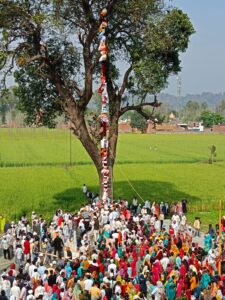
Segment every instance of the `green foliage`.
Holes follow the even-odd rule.
[[[132,66],[133,70],[126,86],[129,92],[138,96],[148,93],[157,93],[164,87],[170,74],[177,73],[180,69],[179,54],[185,51],[188,45],[190,35],[194,33],[193,27],[187,15],[177,9],[168,10],[165,2],[160,0],[146,1],[142,0],[92,1],[91,6],[89,1],[53,0],[27,1],[15,0],[0,0],[0,28],[2,32],[2,45],[0,53],[0,64],[2,69],[6,70],[9,62],[16,63],[18,69],[14,74],[19,87],[17,94],[21,102],[20,109],[27,114],[26,121],[29,125],[33,123],[40,110],[44,111],[42,123],[50,127],[54,126],[54,119],[57,115],[68,112],[64,102],[82,100],[82,95],[78,90],[83,91],[88,98],[82,109],[84,113],[91,98],[92,85],[96,74],[99,74],[99,67],[97,63],[99,58],[98,46],[99,42],[97,37],[99,22],[99,11],[104,7],[109,7],[109,17],[108,44],[110,52],[110,75],[116,87],[119,83],[118,80],[122,75],[117,66],[118,61],[123,61]],[[84,84],[84,78],[88,78],[92,81]]]
[[[209,164],[213,164],[215,161],[215,159],[217,155],[216,150],[216,146],[215,145],[211,145],[209,148],[210,151]]]
[[[166,118],[167,117],[159,112],[154,115],[156,123],[159,123],[160,124],[164,122]]]
[[[205,106],[205,104],[203,104],[203,106],[196,101],[194,100],[189,100],[181,111],[180,115],[183,121],[188,123],[189,122],[195,122],[199,120],[201,113],[203,110]]]
[[[25,115],[25,123],[29,125],[42,125],[47,126],[51,128],[55,126],[55,118],[61,114],[61,107],[59,98],[53,87],[50,83],[47,86],[45,81],[37,76],[33,75],[33,71],[30,66],[29,68],[17,70],[14,74],[16,82],[18,83],[18,87],[15,90],[16,96],[20,99],[18,107]],[[40,115],[38,120],[38,114]],[[23,84],[25,82],[28,84]]]
[[[149,16],[143,41],[139,46],[138,52],[135,53],[134,70],[136,76],[135,79],[139,88],[142,93],[151,93],[156,94],[166,86],[168,78],[170,74],[177,74],[180,70],[180,66],[179,53],[185,51],[187,47],[190,35],[194,33],[193,27],[187,15],[180,10],[174,9],[165,14],[162,13],[157,16]]]
[[[212,126],[214,125],[221,124],[225,122],[225,117],[221,116],[220,114],[208,111],[203,111],[200,116],[200,120],[203,121],[203,125],[208,128],[214,127]]]
[[[96,91],[93,95],[89,105],[89,110],[91,113],[95,113],[96,115],[100,115],[101,111],[101,95]]]
[[[147,126],[146,119],[138,113],[137,112],[133,112],[133,114],[131,114],[131,126],[132,128],[136,128],[140,130],[143,134],[144,133]]]

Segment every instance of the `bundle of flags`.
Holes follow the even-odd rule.
[[[101,115],[100,115],[102,126],[101,154],[102,162],[102,171],[101,171],[103,179],[102,182],[103,187],[102,190],[102,201],[106,201],[108,198],[109,178],[108,155],[108,145],[107,130],[109,110],[109,99],[107,90],[108,72],[108,56],[107,39],[106,32],[108,24],[107,13],[107,9],[104,8],[100,13],[99,41],[100,39],[99,49],[101,56],[99,60],[101,64],[101,83],[98,91],[101,95]]]

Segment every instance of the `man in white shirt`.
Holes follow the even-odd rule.
[[[183,214],[181,218],[180,227],[181,231],[184,231],[186,226],[187,219],[185,215]]]
[[[31,279],[33,276],[34,270],[38,268],[32,263],[31,264],[28,268],[28,273]]]
[[[159,232],[161,228],[161,223],[159,219],[158,218],[155,222],[154,226],[157,233],[158,232]]]
[[[167,269],[167,267],[169,263],[169,259],[166,254],[165,252],[163,255],[163,257],[160,261],[161,266],[162,265],[164,271],[168,270]]]
[[[34,300],[35,298],[33,294],[33,290],[29,290],[28,293],[27,300]]]
[[[4,259],[10,259],[10,258],[9,243],[7,239],[6,240],[6,236],[3,236],[2,242],[2,246],[4,255]]]
[[[41,296],[43,296],[45,292],[45,288],[41,285],[39,285],[35,290],[35,291],[34,295],[36,299]]]
[[[174,214],[173,215],[171,219],[173,221],[171,222],[176,221],[178,224],[178,226],[180,222],[180,218],[178,214],[176,213]]]
[[[150,224],[154,226],[155,225],[156,217],[153,215],[150,219]]]
[[[174,235],[176,236],[178,232],[179,228],[179,224],[175,221],[177,220],[174,220],[171,225],[174,230]]]
[[[15,261],[18,266],[20,266],[22,262],[23,252],[23,251],[20,245],[18,245],[16,246],[15,255]]]
[[[20,298],[20,292],[21,292],[19,287],[18,287],[16,283],[14,283],[12,289],[11,287],[10,295],[10,299],[11,297],[14,298],[15,300],[19,300]]]
[[[82,190],[85,195],[87,192],[87,188],[85,184],[83,184]]]
[[[110,264],[108,266],[108,272],[109,274],[112,269],[113,272],[115,277],[117,272],[117,267],[112,258],[110,261]]]
[[[138,205],[138,201],[136,197],[134,197],[132,203],[132,207],[134,211],[135,212],[136,212]]]
[[[2,275],[1,289],[5,291],[7,297],[9,298],[10,296],[11,284],[6,275]]]
[[[215,273],[216,269],[217,271],[216,264],[216,259],[217,255],[213,249],[210,249],[208,253],[208,261],[209,265],[211,265]]]
[[[147,210],[148,214],[149,213],[151,208],[150,202],[151,201],[147,200],[145,201],[145,205],[144,205]]]
[[[89,292],[89,291],[93,284],[93,280],[92,280],[90,275],[87,275],[87,277],[84,281],[84,289],[88,294]]]

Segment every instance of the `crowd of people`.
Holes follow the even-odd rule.
[[[33,212],[29,221],[24,215],[18,223],[5,223],[5,232],[1,242],[5,259],[15,258],[9,268],[3,271],[0,277],[0,300],[50,299],[75,300],[120,300],[124,299],[159,300],[192,299],[220,300],[225,299],[225,276],[219,267],[224,255],[225,217],[221,220],[223,235],[220,241],[217,231],[210,227],[208,233],[204,235],[204,242],[205,246],[201,247],[194,239],[198,232],[187,224],[186,214],[187,208],[187,200],[183,201],[175,208],[169,221],[164,219],[168,214],[168,206],[164,203],[151,203],[147,200],[142,205],[135,197],[130,204],[126,201],[120,199],[111,203],[110,200],[103,204],[97,196],[75,213],[58,209],[49,224],[42,216],[38,216]],[[86,185],[82,192],[87,193]]]

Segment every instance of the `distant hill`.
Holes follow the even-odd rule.
[[[220,103],[221,100],[225,100],[225,93],[216,93],[204,92],[201,94],[188,94],[179,98],[176,96],[164,93],[161,93],[158,97],[159,100],[164,103],[168,104],[172,107],[177,107],[181,108],[186,105],[187,102],[191,100],[194,101],[196,101],[200,103],[206,102],[208,104],[209,108],[215,108],[216,105]]]

